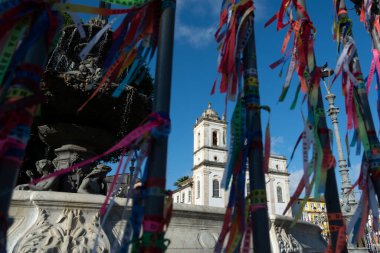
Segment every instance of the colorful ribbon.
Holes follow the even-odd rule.
[[[356,210],[347,227],[347,234],[353,233],[352,241],[355,242],[365,234],[365,228],[371,209],[374,219],[374,226],[377,227],[379,214],[375,190],[372,180],[377,181],[380,168],[379,160],[380,146],[379,141],[376,135],[372,121],[372,116],[370,111],[367,97],[374,74],[380,71],[379,55],[376,49],[373,50],[374,57],[372,61],[369,76],[365,85],[360,69],[359,61],[357,57],[355,45],[352,35],[352,22],[347,15],[346,9],[341,9],[337,2],[335,2],[336,10],[336,17],[335,33],[334,37],[337,41],[339,50],[341,40],[343,49],[338,61],[336,70],[338,70],[335,79],[342,72],[342,88],[345,99],[346,112],[347,116],[347,129],[354,129],[354,135],[351,147],[357,143],[357,153],[360,153],[360,147],[363,143],[364,151],[362,161],[360,176],[358,180],[353,187],[357,185],[362,190],[362,194]],[[372,15],[371,10],[372,1],[363,1],[361,8],[361,19],[365,24],[367,28],[370,23],[368,17]],[[378,21],[374,18],[375,30]]]
[[[305,121],[305,129],[303,135],[304,175],[293,197],[284,212],[284,214],[296,200],[304,188],[311,193],[311,188],[314,187],[314,196],[317,200],[324,193],[327,171],[334,163],[331,154],[329,143],[325,144],[320,141],[329,135],[328,130],[320,127],[320,121],[325,119],[325,115],[322,108],[318,108],[318,95],[321,73],[321,68],[315,68],[311,74],[309,73],[308,66],[314,65],[314,38],[316,30],[306,11],[297,1],[283,0],[279,12],[271,19],[266,24],[266,26],[277,19],[277,29],[280,30],[289,25],[289,29],[285,37],[281,51],[283,54],[286,50],[292,34],[293,34],[293,44],[291,58],[279,102],[284,100],[290,85],[293,74],[296,72],[299,78],[300,82],[299,88],[297,88],[296,97],[293,102],[291,108],[294,108],[300,90],[308,95],[308,109],[309,113],[307,121]],[[304,17],[298,20],[293,19],[293,11],[300,11]],[[308,153],[311,146],[313,149],[313,158],[308,162]],[[288,21],[284,23],[285,13],[288,13]],[[309,181],[310,175],[313,175],[313,180]]]
[[[269,107],[260,105],[259,85],[256,67],[243,64],[243,57],[254,57],[246,52],[248,46],[252,47],[250,39],[254,31],[254,9],[253,1],[249,0],[233,1],[223,1],[220,16],[220,22],[214,37],[218,43],[219,57],[218,71],[221,75],[220,86],[220,93],[226,93],[226,100],[237,100],[231,121],[230,148],[228,154],[228,159],[222,180],[222,187],[229,190],[229,198],[222,229],[213,252],[248,252],[250,248],[251,226],[251,215],[259,209],[266,208],[266,196],[265,189],[255,189],[245,200],[247,161],[248,163],[248,154],[251,150],[261,153],[264,157],[260,168],[256,168],[267,174],[268,170],[270,151],[270,139],[269,120],[266,128],[265,139],[265,144],[263,148],[261,128],[253,129],[248,129],[247,122],[248,112],[264,109],[270,111]],[[216,81],[211,92],[215,92]],[[259,198],[260,203],[256,202]]]

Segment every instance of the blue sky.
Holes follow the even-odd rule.
[[[172,87],[171,108],[172,131],[169,138],[168,164],[167,171],[167,189],[174,189],[173,183],[180,177],[186,175],[192,176],[193,150],[193,127],[195,120],[206,108],[209,101],[213,107],[221,116],[224,110],[224,94],[217,93],[210,97],[211,88],[217,75],[217,50],[213,35],[216,30],[221,0],[177,0]],[[298,80],[295,75],[286,100],[282,103],[277,103],[284,80],[285,70],[282,77],[278,76],[280,69],[270,70],[269,65],[281,57],[280,49],[287,29],[277,32],[274,24],[264,30],[264,23],[273,16],[280,6],[281,0],[255,0],[256,12],[255,25],[256,43],[261,99],[262,104],[270,106],[272,111],[270,117],[272,140],[272,153],[283,155],[289,158],[297,139],[303,128],[301,109],[306,115],[306,108],[301,106],[299,99],[296,109],[292,111],[289,109],[294,96]],[[333,1],[312,1],[308,0],[307,7],[311,18],[317,30],[315,49],[317,65],[321,66],[327,61],[330,68],[334,68],[338,57],[336,43],[332,39],[333,7]],[[371,59],[371,41],[363,26],[359,21],[350,1],[347,1],[350,16],[355,24],[353,28],[363,73],[367,76]],[[339,115],[341,136],[343,140],[346,132],[346,125],[343,99],[339,78],[335,83],[331,91],[337,95],[336,105],[342,109]],[[301,149],[299,149],[293,161],[289,167],[291,191],[295,188],[302,174]],[[352,171],[351,175],[352,181],[357,178],[360,164],[360,157],[353,154],[355,150],[351,150]],[[375,124],[378,129],[378,120],[376,110],[376,93],[373,84],[369,97]],[[229,120],[234,103],[228,103],[228,118]],[[262,113],[263,124],[267,122],[268,117],[267,113]],[[155,69],[155,62],[151,62],[151,70]],[[72,2],[89,3],[82,0],[77,0]],[[322,85],[322,94],[326,95],[326,91]],[[336,144],[334,144],[334,154],[336,154]],[[90,3],[98,5],[97,0]],[[332,128],[329,118],[328,126]]]
[[[177,0],[177,7],[173,72],[171,110],[172,130],[169,140],[168,167],[168,176],[167,187],[174,189],[173,184],[180,176],[187,175],[192,176],[193,132],[193,126],[196,118],[200,116],[208,102],[212,102],[214,108],[220,115],[224,110],[224,95],[217,93],[210,97],[210,91],[217,74],[217,51],[213,35],[216,29],[221,1],[209,0]],[[272,140],[272,153],[280,154],[289,158],[297,138],[302,130],[301,107],[300,100],[294,112],[289,109],[298,83],[297,76],[293,77],[292,86],[285,101],[277,104],[285,76],[279,77],[279,69],[271,70],[268,66],[281,57],[280,49],[287,29],[278,33],[274,25],[264,29],[264,24],[279,8],[281,1],[268,1],[260,0],[255,2],[256,8],[255,28],[259,78],[262,105],[270,105],[272,111],[270,117]],[[335,68],[337,57],[336,43],[332,39],[333,1],[307,1],[309,14],[317,30],[315,46],[317,64],[322,65],[327,61],[330,68]],[[368,73],[371,56],[371,43],[369,37],[349,2],[349,16],[354,20],[354,33],[364,75]],[[291,184],[291,191],[295,188],[302,173],[301,150],[300,148],[289,168]],[[342,109],[339,117],[341,134],[343,139],[346,132],[345,115],[340,80],[336,80],[332,90],[337,96],[336,104]],[[357,177],[359,170],[360,158],[351,153],[353,172],[351,176],[352,180]],[[370,99],[375,122],[377,126],[375,89],[371,88]],[[263,124],[267,122],[267,113],[262,113]],[[229,118],[234,104],[229,102]],[[332,128],[329,118],[328,126]],[[324,87],[321,91],[326,94]],[[334,143],[334,154],[336,154],[335,145]],[[306,107],[302,108],[306,114]]]

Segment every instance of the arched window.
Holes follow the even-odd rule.
[[[213,146],[217,146],[218,144],[217,132],[215,131],[213,131],[212,136],[212,144]]]
[[[281,186],[277,186],[277,198],[279,203],[284,202],[283,199],[283,195]]]
[[[192,193],[190,189],[188,192],[188,202],[192,203],[190,202],[192,202],[192,198],[191,193]]]
[[[181,203],[184,203],[185,201],[185,193],[182,193],[182,199]]]
[[[219,197],[219,181],[216,179],[214,179],[213,182],[213,197]]]
[[[198,131],[197,142],[197,148],[200,148],[200,134]]]
[[[197,198],[200,198],[200,182],[198,179],[197,184]]]
[[[179,195],[177,195],[177,203],[179,203]]]

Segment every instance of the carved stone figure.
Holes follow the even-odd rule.
[[[42,191],[57,190],[59,187],[59,177],[53,177],[51,178],[40,182],[35,185],[26,184],[20,185],[15,188],[17,190],[31,190]],[[46,159],[43,159],[36,162],[36,166],[37,170],[41,177],[46,176],[54,171],[55,168],[52,162]],[[36,177],[32,171],[28,170],[27,175],[32,179],[36,178]]]
[[[105,195],[107,192],[107,185],[104,179],[105,179],[107,173],[111,171],[111,167],[101,164],[99,164],[84,178],[79,187],[78,192],[79,193],[103,194]]]
[[[81,167],[63,175],[55,177],[42,181],[35,185],[23,184],[16,187],[16,190],[54,191],[73,192],[100,194],[106,195],[107,191],[107,185],[105,181],[106,174],[111,170],[111,168],[102,164],[98,164],[95,168],[88,166]],[[45,176],[55,171],[69,167],[83,160],[88,155],[86,149],[75,145],[65,145],[60,148],[55,150],[57,157],[52,161],[45,159],[40,160],[36,162],[36,167],[39,175],[35,175],[31,170],[27,172],[28,176],[32,179],[43,176]]]
[[[88,217],[80,210],[73,210],[65,209],[58,218],[50,217],[48,211],[40,209],[38,219],[35,226],[23,237],[19,240],[12,253],[28,253],[32,252],[43,253],[65,253],[69,252],[76,253],[85,253],[96,252],[109,253],[110,245],[108,239],[102,230],[99,229],[99,218],[97,215],[93,217]],[[92,251],[96,242],[96,246],[94,251]]]
[[[98,86],[106,71],[103,67],[112,44],[112,30],[107,30],[100,38],[84,59],[78,57],[81,51],[104,26],[104,20],[94,19],[83,26],[86,36],[81,37],[75,25],[68,25],[62,29],[61,35],[56,47],[52,53],[42,78],[41,86],[41,93],[44,97],[41,107],[41,115],[35,118],[31,131],[31,138],[26,148],[25,158],[20,170],[18,184],[24,184],[28,182],[28,175],[25,171],[29,170],[37,174],[34,167],[35,162],[43,158],[52,161],[57,171],[106,151],[113,146],[116,142],[138,126],[141,122],[151,111],[153,82],[147,67],[140,68],[140,76],[132,81],[118,98],[112,96],[115,89],[128,72],[122,73],[118,79],[108,80],[99,90],[98,94],[82,110],[78,110],[91,95]],[[63,176],[59,179],[60,183],[57,191],[72,192],[77,192],[84,178],[86,183],[81,186],[81,192],[101,192],[102,190],[95,189],[87,190],[83,187],[93,188],[96,174],[89,175],[94,164]],[[120,152],[115,152],[102,158],[103,162],[118,162]],[[78,155],[78,161],[74,162],[70,161],[60,149],[65,149],[72,153]],[[69,144],[77,148],[67,148]],[[26,185],[18,187],[29,189]],[[81,148],[86,151],[78,150]]]

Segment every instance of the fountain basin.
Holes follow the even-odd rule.
[[[97,214],[105,197],[100,195],[71,193],[51,192],[14,191],[10,210],[10,214],[14,221],[8,232],[8,253],[28,252],[24,250],[34,248],[40,252],[48,252],[47,250],[60,250],[65,247],[71,252],[76,252],[81,248],[92,248],[96,235],[100,230],[100,235],[97,252],[110,252],[113,245],[120,246],[121,238],[126,221],[122,216],[125,205],[125,199],[116,198],[115,204],[104,226],[98,231],[99,218]],[[225,209],[221,208],[180,204],[174,204],[173,216],[166,235],[171,241],[167,253],[187,253],[212,252],[223,222]],[[321,230],[319,226],[301,221],[297,222],[295,226],[291,228],[292,219],[284,216],[270,215],[270,237],[272,245],[272,253],[278,253],[305,252],[309,253],[324,252],[327,245],[320,234]],[[71,236],[60,239],[63,232]]]

